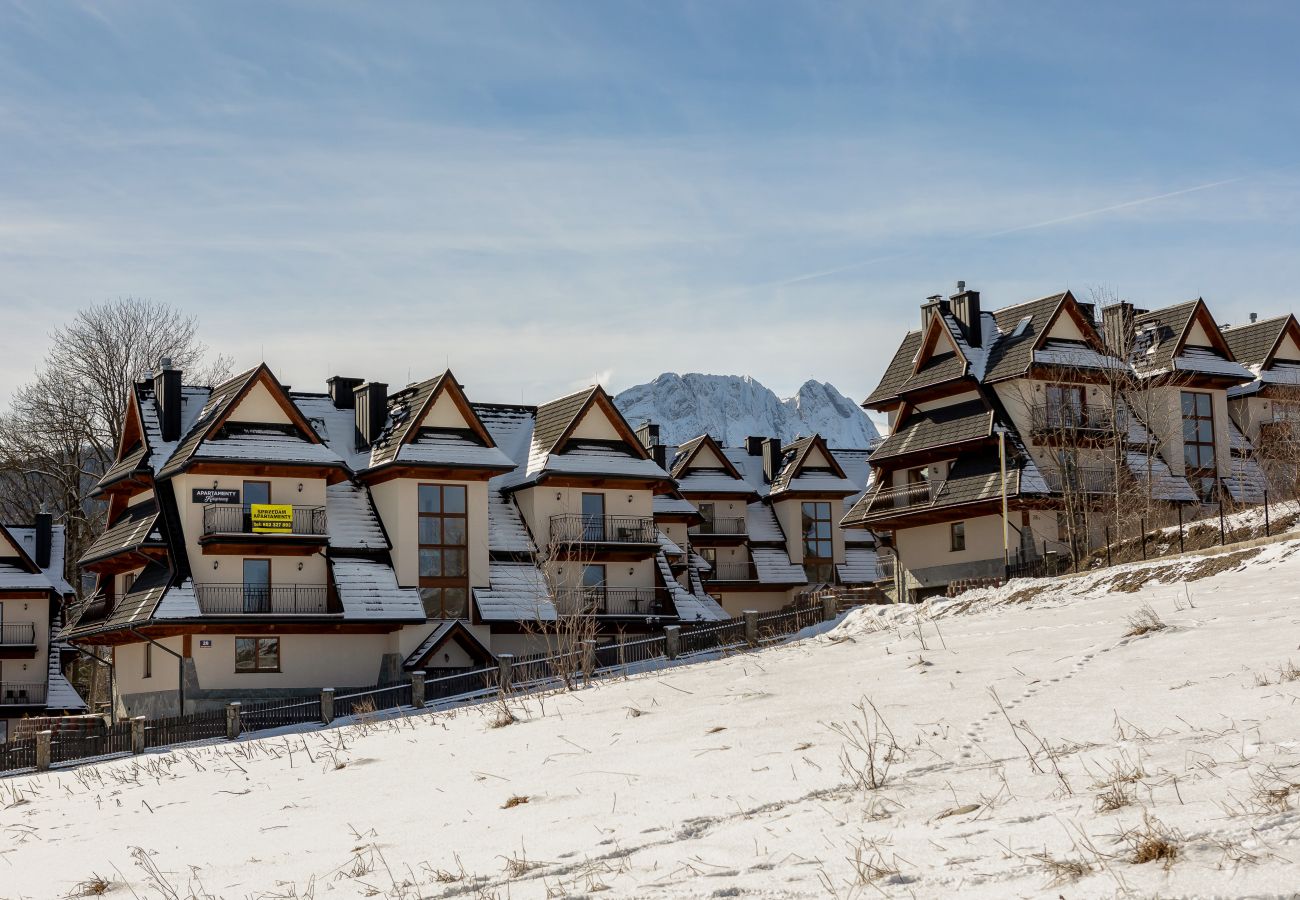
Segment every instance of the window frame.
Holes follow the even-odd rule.
[[[142,679],[148,679],[152,677],[152,642],[145,640],[144,645],[143,674]]]
[[[417,485],[416,561],[417,569],[417,586],[427,619],[466,620],[470,618],[469,490],[466,484],[435,482],[422,482]],[[446,553],[460,553],[463,560],[463,573],[459,575],[446,575]],[[437,554],[439,575],[423,575],[423,554],[426,550]],[[424,519],[437,520],[438,542],[425,542],[421,527]],[[461,523],[463,539],[462,543],[447,543],[448,521]],[[428,489],[437,489],[437,510],[422,509],[421,496]],[[461,507],[460,512],[448,511],[446,500],[450,488],[452,492],[460,491]],[[447,591],[462,590],[462,600],[453,606],[448,604]],[[436,591],[436,609],[431,603]]]
[[[805,573],[811,581],[829,584],[835,582],[834,551],[834,520],[830,501],[822,500],[801,501],[801,536]],[[823,524],[827,525],[825,537],[821,535],[817,526]],[[815,570],[815,574],[809,574],[809,567]],[[827,551],[825,556],[819,551],[823,550]],[[812,514],[808,511],[811,506]],[[825,516],[820,515],[824,510]]]
[[[1181,390],[1180,395],[1180,422],[1183,445],[1183,457],[1185,476],[1201,500],[1212,500],[1218,483],[1217,426],[1213,394],[1202,391]],[[1200,437],[1201,423],[1208,423],[1209,439],[1205,440]],[[1202,414],[1198,407],[1203,397],[1207,408],[1206,414]],[[1195,464],[1188,458],[1189,451],[1195,448],[1196,459]],[[1208,447],[1209,465],[1204,462],[1204,452]],[[1188,436],[1189,423],[1192,427],[1192,440]],[[1190,397],[1191,411],[1186,408]]]
[[[270,636],[266,635],[235,635],[234,640],[234,670],[236,674],[277,674],[282,672],[282,650],[281,637],[277,635]],[[240,641],[254,641],[253,668],[240,668]],[[263,656],[261,644],[265,641],[275,643],[275,668],[264,667],[261,662]]]
[[[965,552],[967,548],[966,543],[965,520],[950,523],[950,552]]]

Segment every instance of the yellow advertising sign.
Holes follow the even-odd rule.
[[[250,508],[251,528],[254,533],[292,533],[293,517],[293,505],[271,504],[251,504]]]

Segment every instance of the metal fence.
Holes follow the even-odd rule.
[[[231,704],[229,708],[135,722],[125,721],[99,728],[51,730],[49,762],[55,764],[135,752],[132,729],[142,725],[144,750],[228,737],[234,721],[240,734],[305,724],[327,724],[327,720],[452,702],[471,703],[505,694],[521,694],[560,687],[589,679],[662,668],[674,660],[702,654],[752,647],[775,641],[818,623],[839,612],[839,603],[814,602],[767,613],[669,631],[650,637],[606,642],[576,641],[572,649],[518,658],[503,656],[498,665],[450,675],[365,688],[325,689],[318,695]],[[0,774],[37,768],[39,736],[29,734],[0,745]]]

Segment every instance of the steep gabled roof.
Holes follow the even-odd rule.
[[[899,390],[912,374],[914,361],[921,344],[921,331],[908,331],[876,388],[861,405],[868,408],[895,403],[899,400],[898,394]]]
[[[41,569],[24,549],[22,544],[6,526],[0,523],[0,561],[29,574],[43,574]]]
[[[200,445],[216,433],[255,385],[261,384],[266,387],[275,401],[308,443],[323,445],[323,441],[264,362],[255,368],[234,377],[213,389],[195,424],[183,438],[167,463],[159,473],[159,477],[167,477],[182,472],[195,455]]]
[[[401,449],[416,442],[429,428],[423,424],[430,411],[442,396],[447,396],[456,407],[464,422],[463,441],[454,440],[457,435],[449,435],[446,442],[467,444],[467,453],[448,452],[449,457],[462,456],[467,464],[476,460],[483,463],[483,468],[502,470],[510,468],[510,461],[502,454],[473,453],[473,449],[495,450],[495,440],[474,409],[452,372],[448,369],[443,374],[410,387],[393,395],[389,400],[389,424],[371,448],[370,467],[375,468],[399,461],[434,461],[438,454],[426,454],[430,459],[406,459]]]
[[[1066,291],[994,311],[993,316],[999,335],[990,349],[984,377],[986,383],[1026,373],[1033,361],[1033,355],[1070,293]]]
[[[837,481],[847,481],[847,477],[842,467],[820,435],[815,434],[809,437],[802,438],[784,447],[782,453],[783,459],[782,466],[773,481],[770,493],[774,494],[791,488],[793,483],[804,474],[806,464],[814,452],[818,452],[826,460],[830,476]],[[836,486],[829,483],[824,486],[829,489]]]
[[[901,413],[892,432],[871,455],[872,462],[877,463],[890,458],[991,437],[994,413],[982,399],[975,398],[924,412],[908,407]]]
[[[970,370],[970,362],[964,350],[965,340],[961,336],[961,328],[950,314],[938,309],[930,318],[922,337],[910,374],[898,389],[899,394],[917,391],[966,376]],[[951,350],[940,350],[940,345],[951,347]]]
[[[598,409],[613,429],[623,447],[617,448],[610,442],[586,441],[593,446],[580,448],[583,454],[595,458],[605,456],[614,461],[613,469],[603,473],[663,477],[667,474],[656,464],[605,390],[597,385],[537,407],[526,475],[532,477],[553,466],[576,472],[596,473],[601,471],[599,462],[584,463],[564,456],[571,439],[587,415]],[[601,443],[610,444],[602,449]]]
[[[692,463],[704,448],[709,448],[721,463],[721,468],[734,478],[743,481],[743,476],[725,454],[722,447],[709,434],[703,434],[684,443],[680,446],[671,467],[670,473],[674,479],[679,478],[688,471]],[[717,468],[712,465],[708,468]]]
[[[1222,328],[1221,332],[1236,360],[1244,365],[1252,367],[1264,367],[1272,358],[1288,329],[1293,327],[1300,333],[1300,328],[1293,315],[1287,314],[1247,324]]]
[[[1172,369],[1175,358],[1181,350],[1193,323],[1200,314],[1209,315],[1203,301],[1198,299],[1152,311],[1136,316],[1134,323],[1135,335],[1134,364],[1147,371]],[[1210,318],[1206,328],[1207,333],[1212,332],[1211,338],[1221,345],[1221,351],[1231,360],[1231,349]]]

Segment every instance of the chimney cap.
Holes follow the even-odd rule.
[[[1258,317],[1256,312],[1251,312],[1249,315],[1250,322],[1253,324],[1256,323]]]
[[[168,370],[172,368],[172,358],[169,356],[162,356],[159,361],[159,366],[160,370]]]
[[[957,280],[957,292],[960,293],[964,292],[966,288],[966,282],[963,280]]]

